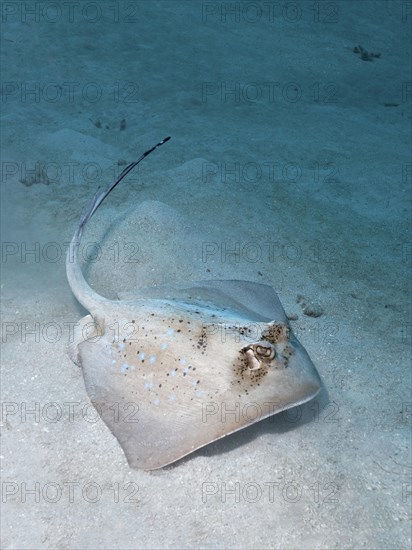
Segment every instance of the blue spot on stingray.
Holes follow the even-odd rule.
[[[168,347],[168,343],[163,342],[162,344],[161,342],[160,348],[163,349],[167,349]]]
[[[173,402],[176,401],[176,397],[175,394],[170,394],[169,397],[169,401]]]
[[[145,352],[141,352],[139,355],[139,358],[142,360],[146,359],[145,358],[145,354],[146,356]]]
[[[125,347],[125,345],[122,341],[120,344],[119,342],[119,349],[120,351],[124,351]]]
[[[154,384],[150,382],[145,382],[144,384],[144,388],[146,389],[150,389],[152,388]]]
[[[185,365],[187,362],[186,358],[182,357],[183,358],[180,358],[179,362],[181,365]]]
[[[128,369],[128,364],[124,363],[126,364],[123,364],[120,368],[120,372],[123,373]]]
[[[168,337],[169,336],[172,336],[174,333],[175,332],[173,328],[169,328],[167,332]]]
[[[150,364],[154,364],[156,360],[156,356],[155,355],[151,355],[149,358],[149,360]]]

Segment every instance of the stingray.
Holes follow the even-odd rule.
[[[76,325],[70,351],[71,359],[82,368],[87,393],[102,419],[119,442],[131,467],[147,470],[161,468],[210,443],[277,413],[304,403],[316,396],[321,387],[321,380],[305,349],[294,336],[279,298],[271,286],[242,280],[202,280],[139,288],[120,294],[118,300],[110,300],[96,293],[85,280],[79,262],[79,247],[85,226],[112,189],[145,157],[167,141],[169,137],[161,141],[124,169],[116,180],[104,189],[98,189],[81,218],[68,251],[66,266],[68,280],[75,297],[90,313]]]

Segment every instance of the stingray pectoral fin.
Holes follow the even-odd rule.
[[[222,310],[231,310],[252,321],[268,321],[275,320],[287,323],[287,318],[281,303],[274,289],[269,285],[247,281],[235,280],[201,280],[197,281],[179,282],[140,288],[130,291],[118,292],[119,299],[130,301],[140,299],[163,299],[206,307],[207,306]]]
[[[71,359],[77,366],[81,367],[82,365],[81,361],[80,346],[85,341],[97,336],[98,330],[93,318],[91,315],[88,315],[79,320],[74,326],[73,331],[70,335],[70,339],[68,348],[68,352]]]

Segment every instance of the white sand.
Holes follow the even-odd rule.
[[[406,43],[412,14],[404,15],[408,2],[336,2],[337,22],[321,22],[328,16],[322,3],[320,22],[314,21],[313,2],[298,2],[300,16],[275,4],[273,21],[264,2],[253,2],[264,11],[255,23],[252,3],[235,3],[239,21],[228,15],[225,23],[216,11],[229,3],[153,1],[129,3],[101,2],[98,14],[92,2],[77,2],[71,17],[66,7],[59,16],[54,3],[3,3],[2,188],[2,405],[2,545],[3,549],[292,548],[409,548],[412,493],[410,442],[412,408],[410,369],[411,324],[408,279],[411,270],[410,203],[410,51]],[[98,184],[112,180],[119,160],[131,161],[168,134],[173,139],[157,151],[109,196],[88,229],[84,245],[100,242],[102,257],[86,268],[88,281],[106,297],[145,284],[204,278],[237,278],[272,284],[289,314],[299,315],[292,325],[320,372],[328,393],[304,407],[270,419],[207,447],[175,465],[152,474],[129,469],[120,446],[103,423],[95,420],[79,368],[66,356],[70,325],[86,313],[73,297],[65,277],[64,254],[81,211]],[[306,317],[296,299],[299,294],[325,310],[321,318]],[[382,57],[363,62],[351,49],[358,44]],[[44,10],[23,20],[23,4]],[[293,94],[293,85],[303,93],[298,101],[290,102],[281,92]],[[222,100],[223,86],[239,91]],[[235,167],[240,177],[223,173]],[[40,163],[37,174],[26,173]],[[313,101],[319,87],[321,101]],[[102,97],[92,102],[96,89]],[[120,10],[117,22],[113,6]]]

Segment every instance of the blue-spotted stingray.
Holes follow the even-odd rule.
[[[270,416],[310,400],[319,392],[321,385],[320,377],[306,351],[293,334],[280,300],[272,287],[259,283],[237,280],[214,280],[194,281],[134,289],[117,300],[110,300],[96,293],[87,283],[80,268],[78,251],[85,226],[102,202],[117,184],[144,158],[170,138],[165,138],[124,169],[117,179],[106,188],[97,191],[81,218],[69,248],[66,265],[69,284],[76,298],[90,313],[78,323],[69,355],[82,369],[88,395],[101,417],[119,442],[131,467],[151,470],[163,467],[216,440]]]

